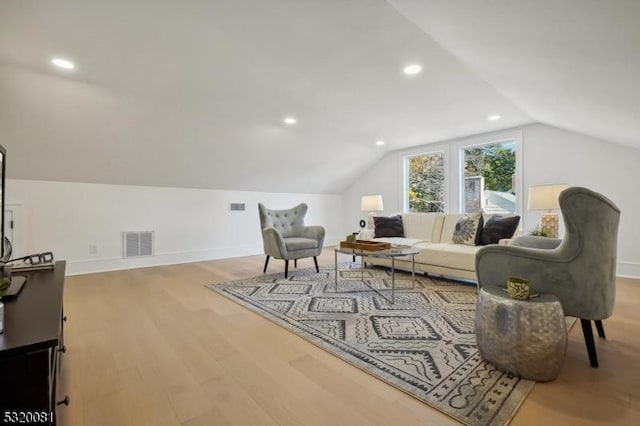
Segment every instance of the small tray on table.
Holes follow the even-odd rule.
[[[391,248],[391,244],[386,242],[363,240],[357,240],[353,241],[340,241],[340,248],[348,248],[356,250],[371,251],[375,251],[386,250]]]

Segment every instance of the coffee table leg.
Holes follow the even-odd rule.
[[[338,252],[336,251],[334,251],[334,277],[335,291],[337,294],[338,278],[338,259],[337,261],[338,256]]]
[[[392,295],[391,300],[392,298],[392,304],[395,303],[394,288],[395,290],[395,256],[393,256],[391,257],[392,261]]]
[[[416,288],[415,287],[415,255],[412,255],[412,289]]]

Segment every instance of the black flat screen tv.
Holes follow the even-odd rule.
[[[11,259],[11,245],[9,240],[5,236],[5,199],[6,193],[5,189],[6,177],[6,150],[0,144],[0,233],[1,241],[0,246],[0,278],[5,279],[9,279],[10,283],[8,287],[3,289],[0,294],[0,298],[3,302],[8,299],[16,297],[24,285],[26,278],[22,276],[12,276],[5,271],[5,264]]]

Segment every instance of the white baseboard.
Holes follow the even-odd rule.
[[[199,250],[170,253],[158,253],[154,256],[150,256],[133,258],[125,258],[119,257],[77,260],[67,260],[66,275],[73,275],[94,273],[139,268],[203,261],[233,257],[237,257],[254,255],[262,253],[262,246],[249,246],[245,247],[239,247]]]
[[[631,278],[640,279],[640,263],[636,262],[617,261],[616,275],[620,277],[624,277]]]
[[[139,268],[205,261],[219,259],[230,258],[263,254],[263,248],[261,243],[255,245],[219,248],[179,252],[169,253],[161,253],[153,256],[133,258],[126,258],[116,257],[91,259],[67,260],[66,275],[68,276],[112,271]],[[337,245],[341,239],[337,237],[330,237],[325,239],[325,246]]]

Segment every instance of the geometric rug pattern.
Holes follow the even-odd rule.
[[[535,383],[500,371],[479,357],[474,334],[474,316],[477,293],[476,286],[417,274],[413,288],[410,274],[396,270],[395,285],[395,303],[391,303],[362,284],[359,262],[339,264],[337,292],[334,283],[334,266],[324,266],[318,274],[313,268],[292,271],[287,279],[281,274],[262,275],[249,279],[211,285],[207,287],[267,318],[309,341],[465,424],[472,425],[499,425],[508,423]],[[365,269],[365,281],[390,298],[391,277],[389,268],[374,267]]]

